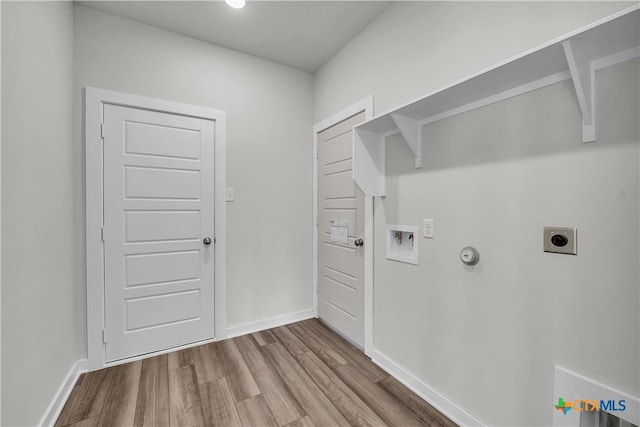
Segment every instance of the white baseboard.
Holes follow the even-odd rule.
[[[83,359],[75,362],[67,374],[38,425],[40,426],[47,427],[53,426],[61,412],[73,388],[81,374],[88,371],[88,360]]]
[[[372,361],[389,373],[431,405],[436,409],[460,426],[485,426],[485,424],[475,417],[470,414],[440,393],[418,379],[398,365],[386,356],[374,349],[372,353]]]
[[[238,326],[232,327],[227,329],[227,338],[232,338],[280,326],[316,317],[312,308],[308,310],[292,313],[248,323]]]

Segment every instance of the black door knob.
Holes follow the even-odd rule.
[[[211,238],[207,237],[206,236],[203,240],[204,245],[210,245],[211,243]]]
[[[356,239],[354,242],[355,246],[360,247],[364,245],[363,239]]]

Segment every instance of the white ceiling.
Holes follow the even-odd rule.
[[[188,36],[197,39],[229,48],[310,72],[316,71],[384,10],[392,2],[386,1],[258,1],[247,0],[246,8],[238,10],[230,8],[222,1],[184,1],[76,1],[75,3],[111,13]]]

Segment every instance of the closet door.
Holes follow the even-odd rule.
[[[359,346],[364,347],[364,243],[364,195],[353,180],[353,126],[364,121],[365,116],[362,112],[323,131],[318,134],[318,224],[318,316]]]

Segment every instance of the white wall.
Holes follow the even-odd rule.
[[[415,170],[407,147],[395,137],[387,141],[388,196],[375,202],[375,267],[374,348],[488,425],[550,425],[553,407],[553,365],[558,364],[631,394],[639,396],[639,229],[638,120],[639,110],[638,61],[609,68],[599,73],[599,140],[593,144],[582,144],[579,109],[570,81],[424,127],[423,169]],[[394,4],[316,75],[316,121],[373,92],[379,113],[627,6],[609,3],[415,3]],[[423,218],[435,218],[435,240],[420,239],[420,267],[385,259],[384,224],[420,225]],[[579,255],[575,257],[542,253],[543,226],[578,226]],[[481,253],[481,263],[473,269],[463,267],[457,255],[465,245],[475,246]]]
[[[400,1],[393,4],[315,74],[314,119],[316,123],[372,93],[375,93],[375,112],[382,113],[470,75],[529,49],[533,48],[633,4],[633,2],[580,1],[486,1],[456,2],[444,1]]]
[[[1,412],[2,402],[1,395],[2,371],[1,367],[2,365],[2,349],[1,330],[2,318],[1,309],[2,305],[1,301],[2,285],[2,266],[1,243],[0,244],[0,422],[1,424],[2,416]],[[1,193],[2,193],[1,188],[2,177],[1,168],[2,136],[2,114],[1,101],[0,104],[0,242],[2,242],[1,231],[2,227],[1,214],[2,210]],[[2,4],[0,1],[0,50],[1,52],[2,38],[1,36],[2,32]],[[2,90],[1,77],[2,75],[1,71],[2,67],[1,54],[0,57],[0,100],[1,98]]]
[[[311,238],[312,199],[310,193],[312,178],[310,170],[313,78],[311,74],[80,6],[75,6],[74,83],[74,143],[75,193],[83,195],[83,115],[82,88],[89,86],[204,106],[225,111],[227,120],[227,186],[235,188],[236,201],[227,204],[228,242],[227,270],[228,326],[232,327],[277,316],[311,309]],[[75,210],[77,230],[82,231],[84,198],[77,196]],[[84,237],[76,240],[76,258],[84,259]],[[76,290],[84,296],[84,288]]]
[[[2,343],[1,336],[2,314],[2,309],[1,311],[2,303],[1,297],[2,291],[2,263],[1,246],[2,238],[1,236],[2,222],[1,218],[2,206],[1,190],[2,186],[1,160],[2,144],[2,114],[1,101],[0,104],[0,424],[2,419],[1,406],[2,408],[2,398],[1,400],[2,388],[1,386],[2,382]],[[0,50],[1,52],[2,38],[1,36],[2,32],[2,4],[0,1]],[[0,100],[2,95],[2,75],[1,71],[2,67],[1,54],[0,57]]]
[[[74,188],[71,129],[72,111],[72,88],[73,8],[69,2],[2,3],[2,190],[2,384],[2,425],[36,425],[74,362],[83,357],[84,347],[81,310],[82,296],[77,291],[74,239],[79,231],[73,216]]]

